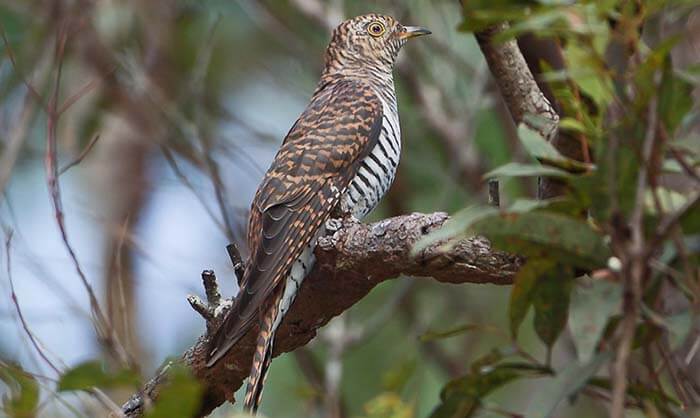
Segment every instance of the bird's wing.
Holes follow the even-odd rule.
[[[213,338],[208,364],[213,365],[245,334],[274,291],[285,279],[294,261],[298,258],[336,206],[365,158],[377,142],[382,124],[382,103],[372,88],[362,82],[342,80],[332,83],[316,93],[309,105],[289,132],[257,192],[251,210],[248,235],[250,254],[239,295],[231,311]]]

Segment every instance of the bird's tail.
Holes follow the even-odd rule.
[[[244,411],[255,415],[261,402],[263,389],[272,357],[273,348],[275,333],[273,326],[279,312],[279,295],[273,301],[263,315],[261,319],[260,331],[258,336],[257,343],[253,360],[244,402]]]

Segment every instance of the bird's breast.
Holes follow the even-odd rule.
[[[374,209],[389,189],[394,179],[399,162],[401,149],[401,134],[396,101],[393,94],[389,97],[381,97],[383,106],[383,115],[381,131],[377,142],[369,154],[362,162],[357,172],[341,200],[341,212],[353,214],[357,219],[361,219]]]

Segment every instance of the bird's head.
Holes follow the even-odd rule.
[[[332,37],[326,52],[325,63],[327,71],[335,72],[335,70],[353,70],[364,67],[382,71],[391,72],[399,51],[408,39],[432,33],[425,28],[414,26],[404,26],[391,16],[376,14],[366,14],[344,21],[333,32]]]

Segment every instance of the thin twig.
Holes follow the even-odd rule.
[[[99,139],[101,135],[97,134],[93,138],[75,159],[66,165],[57,172],[59,177],[71,168],[81,163],[88,154],[92,149]]]
[[[57,366],[51,361],[40,346],[36,337],[30,329],[19,304],[15,290],[12,276],[11,259],[11,243],[13,232],[11,231],[6,231],[5,249],[6,257],[6,271],[10,287],[11,297],[12,301],[21,324],[31,343],[39,355],[54,372],[59,376],[61,373]]]
[[[642,284],[648,270],[646,255],[643,218],[644,212],[644,205],[650,170],[652,153],[657,137],[657,104],[658,100],[655,95],[649,102],[647,117],[647,128],[643,145],[642,156],[643,160],[638,174],[635,201],[635,205],[630,220],[630,226],[632,235],[631,242],[627,247],[627,256],[624,278],[625,295],[623,303],[624,316],[620,326],[619,344],[612,370],[612,402],[610,410],[610,418],[623,418],[625,414],[625,396],[628,384],[628,363],[632,348],[633,340],[639,315],[640,303],[642,295]]]

